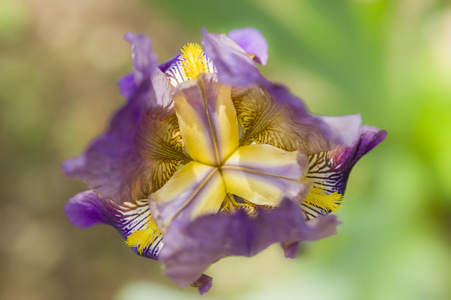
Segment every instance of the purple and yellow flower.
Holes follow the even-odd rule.
[[[149,39],[142,35],[127,33],[125,37],[131,44],[133,71],[119,81],[121,93],[129,100],[114,116],[107,131],[93,142],[82,155],[64,162],[63,169],[67,176],[81,178],[91,189],[72,197],[65,207],[67,218],[73,225],[83,228],[102,223],[114,226],[137,254],[162,261],[166,274],[181,288],[190,285],[197,286],[202,294],[211,288],[211,278],[202,274],[209,265],[224,257],[233,255],[252,256],[274,243],[280,242],[287,257],[296,257],[298,242],[317,240],[334,234],[339,223],[333,214],[340,207],[349,173],[358,160],[385,138],[386,132],[373,127],[361,126],[360,115],[329,117],[310,115],[301,100],[294,96],[283,86],[269,81],[261,75],[255,63],[266,64],[268,46],[262,35],[255,28],[232,30],[227,36],[203,32],[203,47],[198,44],[186,44],[178,56],[158,66]]]

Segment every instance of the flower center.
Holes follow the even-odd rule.
[[[197,78],[178,84],[174,92],[174,104],[181,134],[186,151],[193,160],[178,169],[164,186],[149,196],[152,214],[163,233],[168,225],[175,220],[188,221],[205,214],[217,213],[221,208],[226,206],[233,194],[247,201],[237,206],[262,205],[277,206],[284,197],[295,198],[307,189],[308,184],[304,182],[308,164],[306,155],[297,151],[290,152],[269,145],[257,144],[240,146],[238,118],[231,96],[231,87],[220,84],[215,73],[198,74]]]

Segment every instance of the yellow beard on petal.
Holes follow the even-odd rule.
[[[161,233],[154,222],[153,218],[149,215],[148,221],[143,229],[133,231],[131,235],[127,236],[126,245],[130,247],[137,247],[138,253],[142,254],[145,248],[151,244],[156,238],[161,237]]]
[[[182,48],[181,58],[182,58],[181,62],[185,77],[188,79],[196,79],[199,74],[209,72],[208,64],[202,48],[199,44],[195,43],[189,43]]]
[[[316,206],[323,209],[323,210],[335,212],[343,206],[339,205],[343,203],[343,195],[336,192],[329,194],[325,193],[325,187],[319,184],[315,184],[309,193],[305,198],[304,203]]]

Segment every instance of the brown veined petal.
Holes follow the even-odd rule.
[[[236,88],[232,89],[232,99],[237,112],[238,120],[243,130],[243,134],[240,140],[240,145],[246,145],[255,142],[259,144],[268,144],[288,151],[303,150],[308,154],[329,150],[337,146],[323,133],[325,129],[317,126],[327,126],[327,130],[331,139],[348,131],[351,136],[360,123],[360,116],[356,115],[337,117],[331,117],[313,116],[307,113],[305,109],[301,111],[296,107],[273,98],[269,91],[264,88],[255,86],[246,89]]]
[[[248,215],[252,217],[256,217],[258,214],[258,209],[257,205],[253,203],[241,198],[241,201],[237,201],[235,197],[240,198],[231,194],[227,194],[226,198],[224,200],[223,205],[220,211],[220,213],[227,214],[232,214],[237,212],[238,211],[243,211]],[[267,206],[269,207],[264,207],[269,209],[271,207]]]
[[[132,199],[137,199],[146,198],[151,193],[161,188],[177,170],[180,164],[185,164],[192,160],[184,151],[184,144],[181,136],[177,118],[174,109],[164,108],[157,108],[147,115],[144,122],[141,126],[137,141],[139,152],[144,161],[132,177],[131,189]]]

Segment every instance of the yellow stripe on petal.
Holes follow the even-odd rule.
[[[306,192],[308,184],[304,180],[307,169],[308,162],[306,156],[298,151],[290,152],[268,145],[249,145],[238,148],[234,153],[221,168],[227,192],[236,195],[256,204],[263,205],[277,206],[284,197],[296,198]]]
[[[218,166],[235,151],[239,144],[238,121],[237,123],[236,112],[231,99],[231,87],[224,86],[215,81],[216,77],[214,74],[205,74],[197,80],[185,82],[179,85],[175,93],[174,100],[181,133],[187,150],[191,157],[196,161],[212,166]]]
[[[165,185],[159,190],[149,196],[151,203],[151,209],[156,218],[158,223],[164,230],[174,219],[187,220],[191,220],[197,217],[205,214],[216,213],[218,212],[226,195],[225,187],[220,172],[217,168],[194,162],[190,162],[177,171]]]

